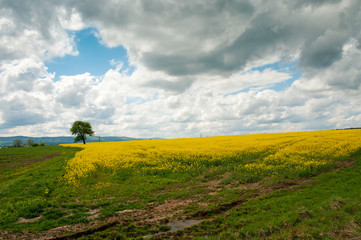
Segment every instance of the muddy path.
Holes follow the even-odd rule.
[[[16,168],[28,166],[38,162],[41,162],[46,160],[51,159],[61,154],[60,152],[55,152],[48,155],[42,157],[31,159],[25,159],[21,161],[17,161],[13,159],[15,156],[15,159],[24,155],[20,154],[3,154],[1,157],[0,155],[0,168],[4,169],[7,168],[11,168],[15,169]],[[10,156],[10,158],[7,156],[8,155]]]

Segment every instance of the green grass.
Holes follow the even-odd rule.
[[[0,150],[0,203],[2,207],[0,211],[0,228],[9,231],[18,231],[22,230],[35,231],[42,231],[64,225],[89,222],[88,211],[94,209],[100,209],[100,215],[97,219],[105,219],[120,211],[127,209],[144,209],[148,203],[162,204],[166,199],[188,197],[187,191],[167,191],[163,194],[158,193],[169,187],[179,184],[179,189],[190,183],[183,183],[184,178],[189,180],[193,177],[192,173],[185,173],[175,174],[158,172],[140,176],[134,174],[129,170],[125,169],[121,170],[115,175],[109,175],[107,169],[101,169],[91,176],[87,178],[81,186],[75,188],[69,185],[63,178],[66,163],[79,149],[54,146],[31,148],[12,148]],[[20,223],[19,219],[33,219],[40,216],[41,218],[33,222]],[[50,158],[55,153],[60,154]]]
[[[286,190],[282,189],[266,195],[262,197],[253,199],[235,208],[230,212],[219,216],[211,221],[203,222],[200,227],[193,229],[192,235],[197,235],[199,239],[204,239],[204,235],[209,239],[327,239],[361,239],[361,152],[359,151],[355,156],[355,165],[340,170],[321,174],[314,179],[314,183],[298,190]]]
[[[73,157],[75,153],[80,149],[65,148],[57,146],[45,146],[47,147],[23,148],[16,148],[0,149],[0,204],[2,207],[0,210],[0,229],[19,230],[25,229],[38,230],[42,230],[49,229],[53,227],[70,223],[84,222],[84,216],[79,216],[73,213],[68,209],[59,208],[64,200],[69,201],[69,196],[66,190],[66,185],[62,179],[64,172],[64,166],[67,160]],[[31,219],[42,216],[36,223],[28,222],[22,223],[18,223],[19,218]]]
[[[153,172],[146,175],[137,175],[126,169],[118,170],[117,174],[108,174],[107,169],[101,169],[87,179],[78,187],[69,186],[63,178],[65,164],[80,149],[53,146],[48,147],[0,149],[0,229],[12,232],[28,231],[39,232],[65,225],[91,222],[89,210],[99,210],[98,220],[104,220],[118,212],[128,209],[147,209],[149,205],[157,206],[171,199],[180,200],[193,199],[192,203],[183,208],[187,216],[204,216],[207,220],[178,234],[178,238],[213,239],[290,239],[294,238],[305,239],[338,239],[361,238],[361,150],[353,156],[354,164],[338,171],[324,172],[313,178],[312,183],[293,189],[281,188],[262,195],[257,189],[237,189],[241,176],[229,166],[211,167],[201,174],[189,172],[178,173],[162,172]],[[130,219],[127,221],[105,230],[83,237],[83,239],[136,239],[146,235],[168,230],[166,225],[137,223]],[[296,180],[280,178],[281,179],[263,179],[260,186],[266,188],[286,181],[291,182]],[[221,189],[213,194],[208,194],[207,182],[219,179]],[[37,219],[33,222],[19,222],[19,219]],[[260,180],[255,176],[253,182]],[[166,238],[166,234],[157,238]]]

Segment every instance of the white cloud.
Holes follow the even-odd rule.
[[[20,60],[24,58],[30,58],[36,60],[50,59],[54,57],[61,56],[68,54],[76,54],[73,39],[67,33],[60,23],[56,11],[57,7],[48,2],[44,2],[39,6],[33,2],[29,1],[18,2],[14,1],[2,1],[0,13],[2,17],[0,21],[0,65],[12,60]]]
[[[84,73],[86,74],[71,76],[61,76],[60,81],[55,83],[56,93],[56,101],[60,103],[64,108],[78,108],[87,103],[86,96],[95,83],[92,82],[95,82],[93,78],[89,73]]]
[[[77,31],[82,29],[86,27],[79,12],[78,12],[74,9],[67,9],[64,7],[58,7],[56,12],[60,23],[63,28],[68,30]]]

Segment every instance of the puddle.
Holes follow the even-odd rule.
[[[202,220],[187,220],[175,222],[168,223],[167,226],[171,228],[167,231],[164,232],[174,232],[188,228],[198,224],[206,220],[204,219]],[[162,233],[165,233],[163,232],[159,232],[155,234],[151,234],[143,236],[143,238],[150,238],[155,235]]]
[[[166,232],[174,232],[176,231],[185,229],[197,224],[198,224],[205,220],[184,220],[186,221],[181,221],[169,223],[167,225],[172,228]]]

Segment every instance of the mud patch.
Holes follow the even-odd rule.
[[[92,220],[98,218],[100,215],[100,211],[101,209],[99,208],[97,209],[93,209],[88,211],[87,214],[90,216],[86,217],[90,220]]]
[[[356,222],[352,220],[352,221],[349,222],[345,228],[346,229],[341,230],[339,236],[344,239],[361,239],[361,233],[357,230],[361,228],[360,227]]]
[[[198,211],[194,214],[193,215],[194,218],[205,217],[210,216],[221,213],[233,208],[234,207],[241,204],[248,200],[241,199],[229,203],[221,204],[209,210],[200,210]]]
[[[183,220],[188,216],[182,215],[183,211],[184,206],[185,207],[196,201],[193,199],[168,199],[170,200],[165,200],[165,202],[164,203],[148,209],[141,213],[142,217],[141,223],[144,224],[163,224],[176,220]],[[138,213],[139,215],[139,210]]]
[[[34,218],[28,219],[21,217],[18,219],[17,223],[27,223],[34,222],[42,218],[42,216],[39,216]]]
[[[131,209],[125,209],[127,210],[118,211],[117,214],[119,215],[127,213],[131,213],[137,210]]]
[[[353,159],[355,158],[351,158],[351,162],[350,160],[346,161],[348,160],[342,161],[337,161],[336,164],[338,167],[334,170],[337,171],[338,171],[344,168],[354,165],[355,160]]]

